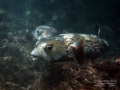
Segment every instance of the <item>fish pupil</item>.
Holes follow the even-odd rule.
[[[50,51],[52,50],[52,46],[46,46],[46,48],[49,52]]]
[[[37,33],[40,34],[40,32],[41,31],[37,30]]]

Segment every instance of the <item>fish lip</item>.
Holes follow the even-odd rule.
[[[33,60],[37,60],[38,58],[38,56],[36,55],[32,55],[33,59]]]
[[[35,58],[38,58],[38,56],[36,55],[31,55]]]

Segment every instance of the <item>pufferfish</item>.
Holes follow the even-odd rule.
[[[40,27],[39,25],[33,33],[33,35],[35,38],[36,39],[40,41],[44,39],[45,39],[49,38],[58,34],[58,32],[55,28],[45,25],[41,25]]]
[[[107,41],[102,39],[95,35],[89,34],[82,34],[72,33],[68,33],[66,34],[60,34],[52,37],[48,39],[46,39],[37,43],[34,49],[31,53],[32,57],[33,55],[33,60],[42,60],[48,62],[61,62],[66,61],[75,60],[79,65],[84,63],[86,60],[90,60],[88,59],[94,60],[99,57],[107,50],[109,46],[108,47],[108,43]]]

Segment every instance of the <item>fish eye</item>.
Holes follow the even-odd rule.
[[[46,45],[46,50],[51,51],[53,47],[52,45],[48,45],[47,47]]]
[[[37,33],[40,34],[40,30],[37,30]]]

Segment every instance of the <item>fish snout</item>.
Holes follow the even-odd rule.
[[[31,53],[32,57],[33,55],[33,60],[37,60],[39,56],[39,55],[36,49],[34,49]]]

